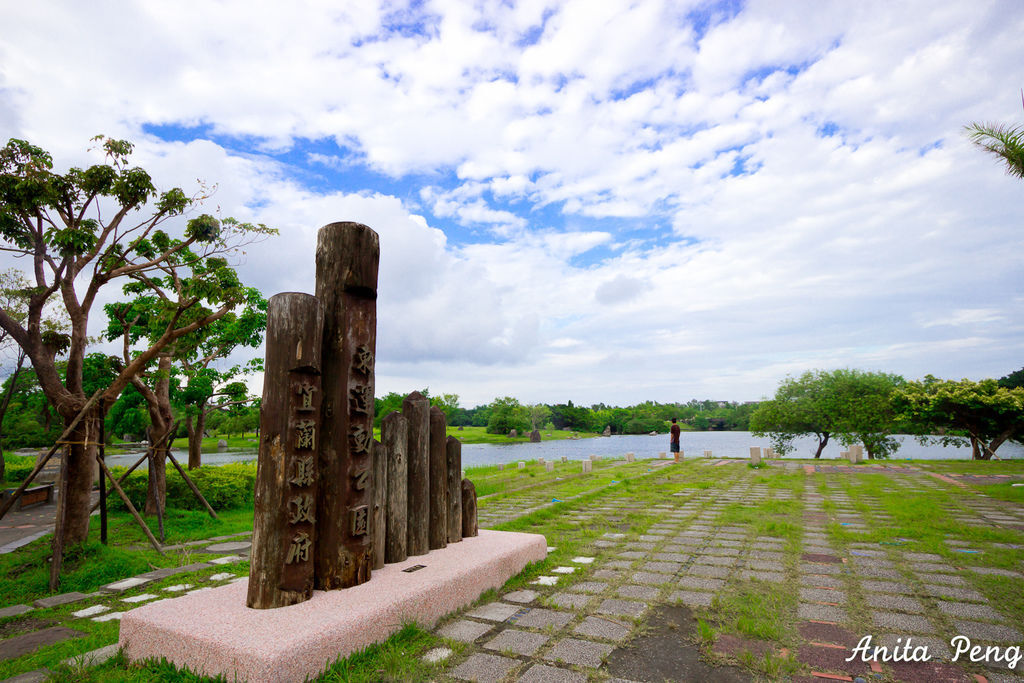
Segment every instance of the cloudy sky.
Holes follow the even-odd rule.
[[[0,139],[23,137],[51,151],[60,166],[89,163],[88,139],[99,132],[137,142],[135,158],[163,188],[216,182],[218,191],[203,209],[275,226],[281,235],[249,249],[239,271],[265,293],[312,290],[316,229],[329,222],[353,219],[376,229],[381,241],[377,393],[429,387],[432,393],[458,393],[468,407],[507,394],[526,402],[626,403],[701,398],[753,400],[772,394],[780,378],[808,369],[846,367],[949,378],[1000,376],[1024,366],[1024,280],[1022,276],[1024,184],[967,142],[962,127],[972,121],[1022,122],[1024,6],[1018,0],[828,1],[583,0],[360,2],[88,2],[47,0],[0,5]]]

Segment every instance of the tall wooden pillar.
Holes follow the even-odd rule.
[[[430,508],[429,447],[429,400],[418,392],[413,392],[403,400],[402,413],[407,422],[407,466],[408,470],[407,507],[407,552],[410,557],[429,553],[428,531]]]
[[[381,427],[382,439],[382,447],[386,461],[386,493],[385,534],[385,563],[403,562],[407,557],[407,501],[408,479],[406,451],[407,451],[407,421],[398,411],[387,414],[383,419]]]
[[[373,569],[382,569],[385,564],[386,532],[386,501],[387,479],[386,473],[387,461],[386,454],[381,443],[375,440],[372,449],[373,479],[372,500],[372,519],[371,530],[373,538]]]
[[[457,437],[448,437],[446,441],[447,478],[448,510],[448,526],[447,537],[448,543],[460,542],[462,538],[462,519],[461,515],[462,509],[461,484],[461,443]]]
[[[320,375],[323,313],[319,300],[309,294],[282,293],[271,297],[268,304],[265,371],[255,497],[254,521],[247,600],[248,607],[262,609],[291,605],[310,599],[314,586],[314,562],[315,524],[317,517],[317,438],[319,430],[321,395]]]
[[[462,479],[461,485],[462,493],[462,537],[473,537],[478,535],[477,508],[477,500],[475,487],[469,479]]]
[[[318,501],[321,521],[317,526],[316,561],[316,587],[326,590],[355,586],[370,579],[373,561],[372,506],[373,471],[371,458],[374,405],[374,373],[376,330],[376,294],[379,257],[379,241],[376,233],[363,224],[344,222],[328,224],[319,231],[316,258],[316,294],[324,306],[322,431],[319,452],[320,484]]]
[[[446,420],[444,413],[436,406],[432,406],[429,411],[429,470],[430,486],[428,543],[430,550],[440,549],[446,547],[448,534],[448,485],[447,481]]]

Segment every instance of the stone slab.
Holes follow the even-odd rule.
[[[449,639],[467,643],[471,643],[481,636],[489,631],[494,627],[490,624],[485,624],[469,620],[461,620],[447,624],[437,631],[438,635]]]
[[[49,608],[83,600],[95,596],[95,593],[90,594],[86,594],[78,592],[69,592],[52,596],[45,598],[38,599],[32,604],[38,608]]]
[[[549,637],[541,634],[513,629],[505,629],[483,646],[488,649],[504,653],[511,653],[530,656],[548,641]]]
[[[61,626],[55,626],[6,639],[0,641],[0,661],[16,658],[32,652],[42,647],[73,638],[81,637],[87,634],[77,630]]]
[[[246,608],[247,581],[242,581],[134,609],[122,618],[119,642],[129,660],[136,661],[164,657],[176,665],[207,676],[222,675],[229,680],[274,681],[300,681],[317,676],[331,661],[387,638],[409,620],[431,627],[441,617],[472,602],[486,589],[497,588],[531,562],[545,559],[547,544],[542,535],[481,530],[478,536],[374,571],[371,581],[348,589],[327,592],[315,591],[310,601],[278,609],[258,610]],[[477,654],[453,672],[455,676],[474,659],[488,655]],[[411,573],[401,571],[416,564],[427,567]]]
[[[459,680],[475,681],[479,683],[496,683],[504,678],[513,668],[519,664],[518,660],[500,656],[482,653],[475,653],[464,662],[453,670],[451,675]]]
[[[21,604],[11,606],[0,609],[0,618],[4,618],[19,615],[31,611],[33,607]]]

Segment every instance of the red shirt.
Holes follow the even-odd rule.
[[[678,443],[680,438],[680,428],[678,424],[672,424],[670,430],[670,443]]]

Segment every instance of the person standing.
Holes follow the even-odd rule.
[[[673,453],[680,453],[680,431],[681,431],[676,418],[671,418],[670,437],[670,451]]]

